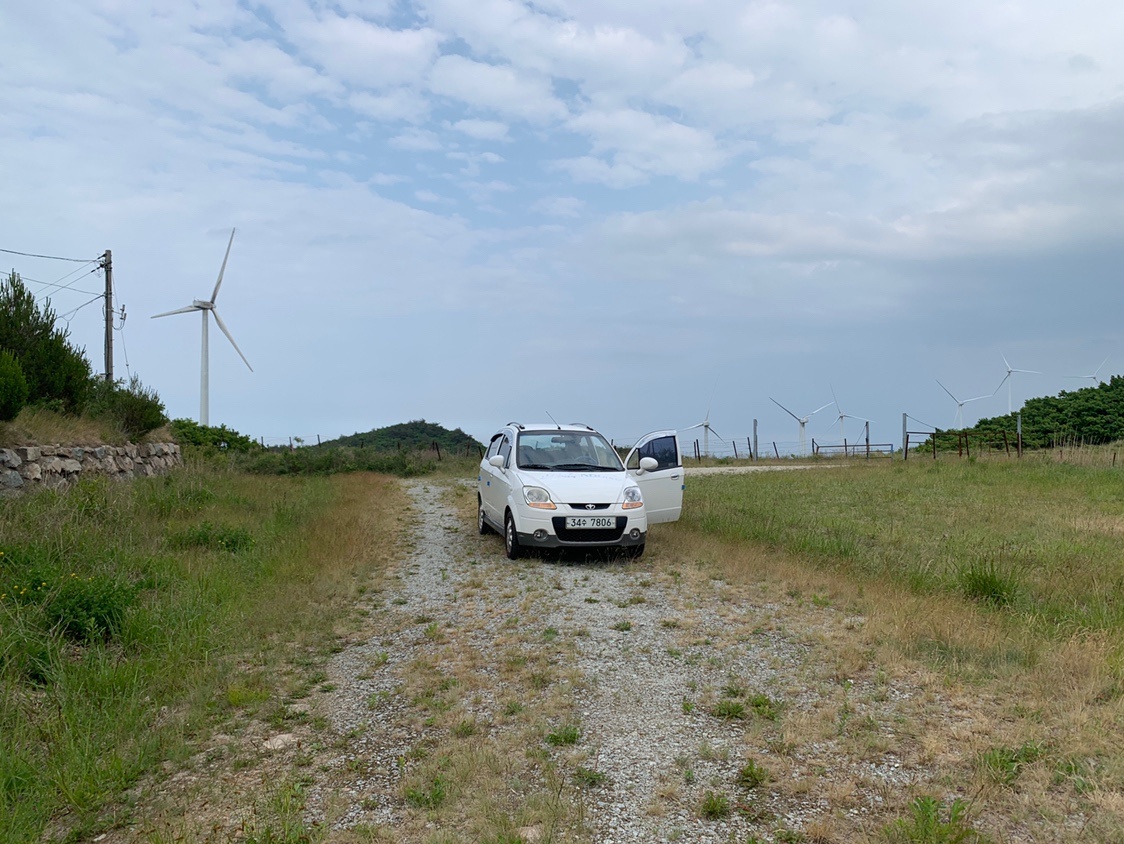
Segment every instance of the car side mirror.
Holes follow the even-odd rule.
[[[650,457],[642,457],[639,462],[639,467],[642,472],[650,472],[656,470],[659,465],[658,461],[654,458]]]
[[[489,464],[496,468],[503,469],[505,462],[504,456],[498,454],[494,455],[488,459]]]

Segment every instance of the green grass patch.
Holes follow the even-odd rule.
[[[750,542],[798,554],[821,567],[862,579],[881,579],[901,583],[919,593],[947,592],[1014,613],[1028,622],[1067,632],[1077,629],[1124,630],[1124,504],[1119,471],[1106,467],[1077,466],[1032,459],[970,462],[950,458],[841,467],[826,471],[781,472],[700,477],[691,484],[691,506],[684,509],[682,524],[722,539]]]
[[[881,829],[881,838],[890,844],[989,844],[992,839],[971,827],[968,819],[967,804],[957,799],[947,806],[933,797],[924,796],[915,799],[910,806],[910,816],[893,822]]]
[[[575,725],[567,724],[561,726],[547,734],[544,741],[553,746],[567,746],[577,744],[580,739],[580,729]]]

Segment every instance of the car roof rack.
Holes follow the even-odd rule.
[[[506,425],[517,428],[524,431],[525,427],[522,423],[515,422],[510,422]]]
[[[580,427],[590,431],[596,430],[591,426],[585,423],[575,422],[570,423],[570,425],[574,427]]]

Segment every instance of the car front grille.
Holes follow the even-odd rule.
[[[617,516],[616,521],[616,527],[612,529],[567,529],[565,517],[553,517],[552,521],[556,535],[562,542],[589,543],[606,543],[618,541],[624,533],[628,518],[624,516]]]
[[[612,505],[608,503],[569,503],[568,506],[574,510],[591,511],[604,510],[609,508]]]

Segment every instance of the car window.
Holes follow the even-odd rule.
[[[622,469],[620,457],[604,437],[593,432],[548,430],[544,431],[526,431],[519,434],[517,454],[517,465],[522,468],[537,468],[543,470],[558,470],[565,471],[585,468],[606,471],[618,471]]]
[[[505,466],[509,465],[509,457],[511,450],[511,441],[507,435],[504,435],[498,449],[498,454],[504,458],[505,462]]]
[[[649,457],[656,459],[658,465],[656,470],[679,467],[678,454],[674,435],[654,438],[637,449],[631,454],[628,465],[628,469],[638,469],[640,458]]]
[[[501,434],[496,434],[491,441],[485,457],[486,460],[495,455],[498,451],[503,435]]]

